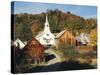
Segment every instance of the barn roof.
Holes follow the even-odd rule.
[[[32,37],[29,41],[28,39],[27,46],[26,44],[25,48],[31,48],[29,47],[33,48],[35,48],[31,46],[35,45],[34,46],[42,47],[43,49],[43,45],[41,45],[41,43],[34,37]]]
[[[67,31],[65,30],[61,31],[59,34],[58,32],[58,36],[57,34],[55,38],[59,38],[60,37]]]

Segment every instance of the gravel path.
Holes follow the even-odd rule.
[[[44,52],[52,55],[52,54],[56,57],[52,59],[47,62],[46,66],[50,65],[61,62],[61,58],[60,57],[57,53],[52,50],[52,48],[50,48]]]

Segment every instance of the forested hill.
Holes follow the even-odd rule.
[[[49,10],[47,11],[49,23],[50,25],[50,29],[52,33],[57,33],[61,31],[62,30],[67,29],[73,33],[74,36],[76,31],[77,33],[77,31],[80,32],[82,30],[86,31],[84,32],[89,32],[93,29],[96,28],[97,24],[97,19],[95,18],[86,19],[80,16],[74,14],[68,11],[69,12],[63,12],[57,9],[55,10]],[[24,13],[12,15],[13,17],[14,15],[14,29],[15,39],[18,38],[20,38],[22,40],[27,40],[31,38],[33,36],[37,35],[38,32],[42,30],[43,30],[44,26],[46,13],[44,12],[43,12],[39,14],[30,14]]]

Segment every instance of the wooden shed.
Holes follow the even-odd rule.
[[[58,41],[58,45],[60,43],[66,43],[70,45],[75,45],[75,38],[72,34],[72,33],[67,30],[64,30],[62,31],[56,35],[56,38],[54,38]]]
[[[40,42],[33,37],[27,42],[27,44],[24,48],[24,50],[25,56],[28,61],[29,62],[34,61],[34,63],[39,63],[44,60],[44,48],[40,43]]]

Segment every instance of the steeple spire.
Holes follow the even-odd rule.
[[[48,17],[46,13],[46,23],[48,23]]]
[[[46,13],[46,19],[45,26],[49,27],[48,16]]]
[[[44,30],[46,32],[50,32],[49,24],[48,19],[48,15],[46,13],[46,18]]]

